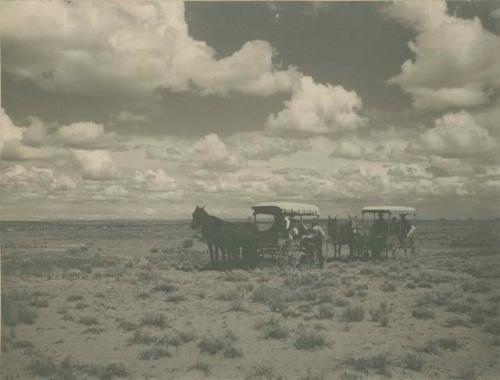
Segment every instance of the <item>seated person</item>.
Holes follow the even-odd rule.
[[[383,213],[379,212],[378,214],[378,218],[374,223],[373,228],[373,232],[375,236],[387,236],[388,232],[388,226],[387,222],[383,217]]]

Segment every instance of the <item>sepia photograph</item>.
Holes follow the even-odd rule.
[[[500,380],[500,1],[397,0],[393,1],[292,1],[0,0],[0,249],[1,291],[0,380]]]

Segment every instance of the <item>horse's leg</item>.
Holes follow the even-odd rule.
[[[214,265],[214,248],[213,244],[209,243],[207,243],[208,248],[210,256],[210,264],[212,268]]]

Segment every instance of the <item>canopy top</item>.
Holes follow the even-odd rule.
[[[251,206],[254,211],[254,214],[262,214],[275,215],[280,213],[284,215],[292,216],[299,215],[319,216],[320,214],[318,207],[314,205],[308,204],[289,202],[262,202],[255,205]]]
[[[416,214],[416,210],[414,207],[400,206],[367,206],[362,208],[362,213],[386,213],[393,214],[391,213],[402,214]]]

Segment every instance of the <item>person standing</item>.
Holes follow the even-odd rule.
[[[323,269],[324,265],[324,258],[322,252],[323,240],[325,236],[326,236],[324,231],[318,223],[319,222],[315,222],[312,224],[313,240],[314,244],[316,253],[317,256],[320,264],[320,268]]]

